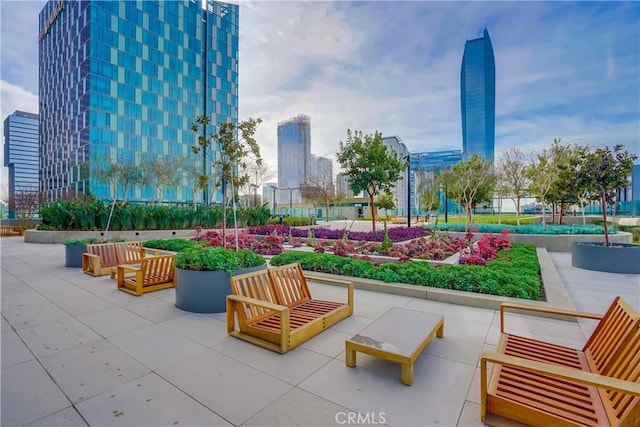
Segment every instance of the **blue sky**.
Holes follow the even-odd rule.
[[[640,2],[321,2],[240,2],[240,118],[257,117],[264,119],[257,136],[267,163],[276,168],[277,123],[301,113],[312,116],[312,153],[333,157],[348,128],[399,136],[412,152],[461,148],[459,75],[465,40],[479,37],[486,26],[492,39],[496,63],[496,157],[508,146],[518,146],[527,153],[548,147],[554,138],[593,145],[623,144],[631,151],[640,153]],[[38,77],[37,16],[45,2],[0,0],[1,98],[2,120],[16,109],[34,111],[37,107]]]

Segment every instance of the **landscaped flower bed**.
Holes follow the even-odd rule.
[[[326,239],[335,240],[342,239],[346,232],[348,240],[357,241],[383,242],[385,234],[384,230],[379,230],[375,232],[361,232],[349,231],[345,229],[312,228],[313,236],[317,239]],[[292,237],[298,237],[305,238],[309,236],[309,228],[296,228],[277,225],[267,225],[265,226],[248,227],[248,233],[258,235],[268,235],[274,233],[281,235],[289,235]],[[388,229],[388,236],[394,242],[399,242],[406,241],[431,234],[431,230],[423,227],[394,227]]]
[[[301,263],[303,269],[307,270],[383,281],[441,288],[528,299],[538,299],[541,294],[540,266],[534,245],[525,243],[513,243],[511,248],[498,250],[495,259],[487,262],[484,266],[474,265],[448,265],[435,268],[424,262],[386,263],[378,266],[365,260],[326,254],[302,252],[286,252],[271,258],[271,265],[282,265],[297,261]]]

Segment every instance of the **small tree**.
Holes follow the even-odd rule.
[[[388,217],[388,211],[396,208],[393,198],[393,194],[389,192],[384,192],[378,196],[376,200],[376,205],[378,209],[385,209],[385,217],[389,218]]]
[[[558,207],[559,213],[558,223],[562,225],[562,219],[564,214],[571,205],[578,203],[583,191],[583,185],[577,175],[579,166],[583,162],[589,147],[575,143],[571,144],[562,143],[560,139],[554,139],[550,152],[552,157],[553,164],[557,172],[557,176],[549,191],[547,196],[549,200],[553,202],[553,205]],[[556,210],[554,207],[553,214],[555,216]]]
[[[553,164],[551,152],[545,149],[540,153],[534,156],[527,169],[526,173],[531,182],[531,191],[538,196],[542,205],[542,224],[544,228],[546,226],[545,215],[546,203],[546,197],[552,187],[557,179],[558,175],[558,171],[554,164]]]
[[[422,205],[423,209],[427,211],[430,215],[434,210],[437,214],[440,204],[439,191],[440,187],[439,178],[439,174],[434,170],[428,172],[424,170],[417,170],[415,174],[417,184],[416,192]]]
[[[376,132],[372,135],[363,135],[361,131],[355,131],[347,130],[347,139],[345,143],[341,141],[337,159],[344,170],[344,174],[348,179],[351,190],[356,194],[366,190],[369,198],[372,216],[372,230],[376,231],[375,218],[375,195],[382,191],[391,191],[400,177],[402,172],[407,168],[408,163],[401,158],[398,153],[386,146],[383,142],[381,133]]]
[[[232,187],[233,198],[235,202],[235,192],[249,181],[249,176],[239,171],[246,170],[248,158],[252,157],[258,166],[263,165],[259,147],[254,137],[257,127],[263,120],[250,118],[237,124],[229,122],[224,122],[218,125],[216,131],[209,139],[202,135],[198,135],[198,145],[191,148],[194,154],[198,154],[202,149],[211,146],[214,142],[218,150],[208,150],[213,158],[212,164],[216,169],[220,178],[223,200],[223,239],[226,232],[227,184],[230,183]],[[210,124],[208,116],[199,116],[190,128],[197,133],[201,126],[206,126]],[[207,174],[205,170],[199,179],[202,184],[207,182]]]
[[[265,163],[258,165],[254,159],[248,159],[246,166],[241,170],[241,174],[247,176],[248,178],[243,190],[247,194],[255,194],[258,188],[276,176],[275,172]],[[257,205],[256,199],[252,204]],[[250,201],[250,197],[246,199]]]
[[[45,194],[37,189],[35,188],[20,188],[15,191],[13,195],[8,197],[5,201],[7,204],[9,211],[15,214],[15,218],[17,219],[20,226],[24,228],[28,226],[40,207],[46,200]]]
[[[609,241],[607,219],[607,205],[615,202],[615,190],[619,188],[623,188],[627,186],[629,182],[629,176],[633,169],[633,162],[637,159],[637,155],[629,153],[622,145],[616,145],[612,151],[608,146],[602,148],[598,148],[594,152],[587,154],[582,164],[581,163],[578,175],[580,181],[585,185],[589,192],[595,198],[600,200],[604,224],[605,238],[605,244],[609,246]]]
[[[487,201],[491,201],[492,194],[495,184],[495,176],[491,162],[484,162],[477,154],[473,154],[469,160],[458,163],[451,168],[451,174],[450,178],[455,182],[453,189],[448,189],[449,193],[459,200],[466,209],[468,226],[472,224],[472,209],[479,203]]]
[[[163,155],[159,155],[155,157],[149,157],[143,161],[141,167],[143,174],[142,183],[151,186],[154,190],[152,202],[162,203],[165,188],[177,185],[180,181],[180,175],[182,171],[182,166],[184,159],[179,157],[177,158]]]
[[[112,203],[104,234],[103,241],[106,241],[116,203],[118,198],[118,187],[122,186],[122,199],[126,201],[126,194],[129,188],[134,185],[144,181],[141,169],[131,162],[118,161],[110,164],[105,168],[96,170],[95,174],[99,178],[108,182],[111,186],[113,196]]]
[[[516,209],[516,217],[517,225],[520,225],[520,203],[521,199],[529,194],[530,181],[526,174],[527,166],[525,156],[519,148],[515,147],[510,147],[502,153],[497,168],[497,187],[499,192],[505,194],[514,202]]]
[[[306,182],[300,186],[300,193],[302,198],[314,204],[322,204],[324,208],[326,221],[329,221],[329,206],[334,198],[335,190],[331,170],[325,169],[318,169],[320,170],[308,171],[307,173]]]

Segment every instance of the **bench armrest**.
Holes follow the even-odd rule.
[[[253,305],[269,309],[275,311],[282,312],[289,309],[287,306],[280,305],[257,299],[242,296],[234,295],[228,295],[227,300],[241,303],[245,303],[251,305]]]
[[[354,286],[353,281],[342,279],[323,277],[325,276],[317,276],[312,274],[308,274],[304,273],[305,280],[306,279],[336,285],[346,286],[348,294],[347,297],[347,301],[350,308],[350,313],[353,314],[354,308]]]
[[[279,333],[280,337],[279,351],[284,354],[289,348],[289,340],[291,332],[290,319],[290,311],[289,307],[271,303],[269,302],[247,297],[235,295],[227,295],[227,333],[231,333],[235,331],[235,314],[237,310],[237,303],[242,304],[247,304],[261,307],[278,312],[280,315],[280,329]]]
[[[640,388],[637,383],[623,380],[577,369],[527,359],[494,352],[484,351],[481,357],[481,390],[483,397],[483,406],[485,403],[485,396],[487,389],[487,381],[486,377],[487,373],[486,364],[490,362],[501,365],[520,369],[528,372],[532,372],[584,384],[632,395],[640,396]]]
[[[500,306],[500,329],[501,333],[504,333],[505,320],[504,315],[505,309],[512,311],[525,311],[543,313],[552,314],[570,317],[576,317],[600,320],[604,316],[600,314],[582,312],[566,310],[554,308],[539,307],[521,304],[507,303],[502,303]]]

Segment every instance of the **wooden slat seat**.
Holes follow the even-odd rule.
[[[603,316],[592,314],[505,304],[501,308],[501,336],[496,352],[484,352],[481,361],[481,421],[491,425],[503,425],[514,422],[535,426],[640,426],[640,320],[637,312],[618,296]],[[517,310],[552,313],[561,315],[597,319],[601,320],[582,349],[575,349],[511,334],[505,331],[504,310]],[[487,378],[487,362],[495,364],[489,382]]]
[[[173,262],[174,255],[161,256],[145,258],[140,261],[140,266],[135,268],[124,265],[117,266],[117,279],[118,289],[134,295],[139,296],[144,293],[174,287],[174,278],[175,270]],[[130,278],[125,277],[125,272],[135,271],[135,276]]]
[[[284,353],[314,336],[353,313],[353,284],[349,281],[319,278],[314,279],[347,286],[347,303],[317,300],[311,297],[304,274],[299,263],[276,267],[231,277],[233,295],[227,296],[227,328],[229,334],[277,352]],[[236,315],[239,329],[236,329]]]
[[[145,251],[140,241],[131,241],[129,242],[115,242],[91,244],[87,245],[87,252],[83,254],[82,263],[82,268],[85,273],[95,276],[110,274],[113,279],[115,276],[117,265],[134,264],[139,264],[141,259],[145,257]]]

